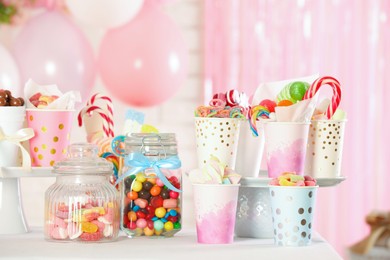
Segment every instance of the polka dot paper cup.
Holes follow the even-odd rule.
[[[297,187],[293,186],[269,186],[271,201],[275,245],[282,246],[305,246],[310,245],[312,236],[312,224],[314,212],[316,197],[318,186]]]
[[[196,223],[197,239],[198,243],[207,244],[228,244],[233,243],[236,214],[238,193],[240,184],[223,185],[221,184],[193,184],[194,200],[196,219]]]
[[[70,143],[70,135],[74,110],[55,110],[33,109],[26,109],[27,119],[28,128],[29,127],[34,129],[35,135],[29,142],[30,148],[30,154],[32,162],[32,166],[45,167],[53,166],[55,162],[62,160],[66,157],[67,149]]]
[[[305,173],[315,178],[336,178],[341,176],[341,170],[342,154],[344,139],[344,132],[346,120],[313,120],[309,131],[307,151],[306,158]]]
[[[205,165],[209,163],[210,157],[212,155],[218,158],[221,162],[226,164],[230,168],[235,169],[240,128],[240,126],[242,119],[236,118],[213,118],[195,117],[196,139],[198,162],[198,168],[202,169]]]

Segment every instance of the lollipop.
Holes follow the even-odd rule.
[[[250,122],[250,128],[254,136],[258,136],[258,133],[256,123],[257,119],[261,117],[264,118],[269,118],[270,111],[265,107],[260,105],[259,105],[251,108],[250,117],[249,124]]]
[[[334,78],[330,76],[326,76],[316,79],[306,93],[303,98],[304,99],[312,98],[318,91],[322,85],[329,85],[332,87],[333,93],[331,103],[328,107],[325,113],[325,115],[329,120],[332,117],[339,105],[341,100],[341,88],[340,84],[337,79]]]
[[[277,103],[278,103],[283,100],[288,100],[292,102],[293,103],[295,103],[302,100],[306,92],[309,87],[309,85],[307,82],[297,81],[296,82],[292,82],[287,85],[281,90],[277,96]]]

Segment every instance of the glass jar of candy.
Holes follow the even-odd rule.
[[[107,242],[115,240],[118,236],[120,224],[120,194],[109,181],[109,177],[113,172],[113,167],[111,163],[102,158],[97,157],[98,149],[94,144],[74,144],[69,147],[67,159],[56,163],[53,168],[56,174],[56,182],[48,188],[45,194],[45,220],[44,231],[45,239],[51,241],[66,242],[70,241],[81,242]]]
[[[164,134],[131,134],[125,138],[124,155],[125,153],[124,165],[121,178],[122,214],[122,229],[129,237],[142,236],[153,236],[170,237],[181,230],[181,203],[182,199],[181,190],[181,163],[178,157],[175,135],[171,133]]]

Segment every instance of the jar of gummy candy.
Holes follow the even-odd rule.
[[[170,237],[181,230],[181,203],[182,199],[181,190],[181,163],[178,156],[175,134],[171,133],[159,134],[150,133],[146,134],[135,134],[133,133],[125,138],[124,153],[124,166],[120,177],[121,183],[122,202],[121,206],[122,212],[121,217],[122,221],[121,228],[129,237],[142,236],[153,236]]]
[[[119,219],[120,215],[120,195],[113,185],[108,181],[113,172],[113,167],[111,163],[102,158],[98,157],[98,146],[91,144],[82,144],[72,144],[68,150],[68,156],[65,160],[58,162],[54,165],[54,172],[57,173],[56,178],[56,182],[48,188],[45,194],[45,217],[44,234],[46,240],[64,242],[72,241],[79,242],[107,242],[115,240],[118,236],[120,223]]]

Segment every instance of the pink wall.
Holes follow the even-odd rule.
[[[342,253],[346,247],[359,240],[367,234],[368,229],[364,222],[365,215],[373,210],[390,210],[388,201],[390,177],[385,166],[385,161],[390,139],[390,126],[386,108],[390,95],[386,82],[390,80],[390,2],[385,0],[372,1],[358,0],[277,1],[263,0],[204,0],[205,53],[204,76],[205,100],[209,100],[212,92],[225,91],[235,87],[251,95],[260,82],[280,80],[317,73],[321,75],[331,75],[339,79],[343,88],[343,97],[341,106],[348,114],[342,172],[348,180],[335,188],[322,188],[319,193],[317,210],[316,229]]]

